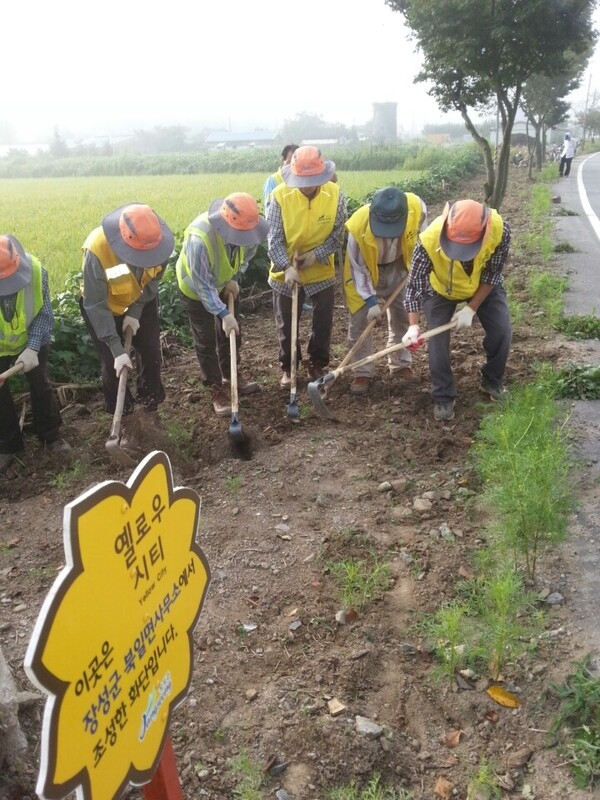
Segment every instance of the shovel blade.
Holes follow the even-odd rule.
[[[244,435],[241,423],[237,417],[237,415],[234,415],[231,420],[229,427],[229,435],[231,439],[235,442],[240,442],[244,441]]]
[[[127,453],[120,447],[119,437],[112,434],[106,442],[105,446],[113,460],[124,466],[132,467],[137,466],[137,462]]]
[[[287,408],[287,418],[295,422],[299,422],[299,408],[297,402],[296,396],[292,395],[290,398],[290,401]]]
[[[315,381],[308,383],[307,388],[307,392],[313,406],[320,416],[338,422],[339,420],[326,405],[325,400],[326,393],[328,386],[328,382],[324,381],[327,376],[322,376]]]

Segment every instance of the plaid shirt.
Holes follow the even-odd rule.
[[[435,291],[430,282],[430,275],[433,269],[432,262],[421,242],[419,240],[413,253],[404,303],[407,312],[420,312],[425,298],[434,295]],[[509,225],[503,220],[503,233],[500,243],[481,272],[480,284],[485,283],[500,287],[503,283],[503,277],[502,272],[507,260],[510,248],[511,232]],[[461,262],[468,275],[473,267],[472,262]]]
[[[270,227],[268,238],[269,248],[269,256],[278,271],[283,271],[290,265],[283,228],[283,223],[281,207],[275,199],[269,205],[267,216]],[[347,211],[346,198],[340,190],[333,230],[324,243],[314,248],[315,256],[320,263],[325,263],[330,255],[335,252],[342,245],[344,234],[344,226],[347,219]],[[303,285],[304,292],[308,296],[312,296],[325,289],[336,284],[335,276],[327,280]],[[288,297],[292,297],[292,291],[286,284],[276,281],[269,277],[268,282],[272,289]]]

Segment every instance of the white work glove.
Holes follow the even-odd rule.
[[[222,318],[222,325],[224,333],[228,336],[234,330],[237,336],[240,332],[238,323],[234,315],[229,313]]]
[[[367,317],[367,322],[369,323],[375,320],[379,325],[382,321],[382,312],[379,303],[377,303],[368,308]]]
[[[30,348],[26,348],[17,358],[16,363],[23,363],[24,372],[28,372],[36,368],[39,364],[38,352]]]
[[[126,315],[123,320],[122,329],[125,334],[126,329],[130,328],[133,336],[135,336],[140,326],[140,321],[132,316]]]
[[[299,282],[299,274],[296,268],[290,265],[284,272],[284,279],[285,283],[288,288],[292,289],[294,284]]]
[[[402,338],[402,342],[408,345],[408,350],[417,350],[423,343],[423,339],[418,325],[410,325],[406,333]]]
[[[225,285],[223,291],[226,297],[227,296],[231,295],[234,301],[237,299],[240,290],[239,283],[234,280],[229,280]]]
[[[120,377],[121,373],[125,368],[129,370],[133,370],[133,365],[130,358],[128,354],[124,353],[116,358],[115,356],[114,363],[114,367],[117,377]]]
[[[301,255],[296,257],[295,262],[297,268],[301,270],[309,267],[316,263],[316,256],[314,250],[311,250]]]
[[[470,306],[466,305],[454,315],[453,320],[457,322],[456,329],[457,330],[468,328],[472,327],[472,320],[476,313]]]

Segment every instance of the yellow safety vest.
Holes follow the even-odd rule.
[[[282,220],[289,261],[291,264],[295,252],[305,253],[323,244],[333,231],[337,212],[340,190],[338,185],[328,181],[319,190],[315,197],[310,200],[298,189],[281,184],[272,191],[272,198],[276,199],[281,209]],[[332,253],[325,264],[318,262],[302,271],[302,284],[316,283],[335,277],[335,267],[334,254]],[[275,265],[271,263],[270,278],[280,283],[284,283],[284,272],[276,270]]]
[[[213,229],[208,220],[208,212],[204,212],[189,225],[185,231],[182,247],[176,265],[176,270],[179,287],[183,294],[194,300],[200,300],[194,289],[191,272],[186,255],[186,243],[193,234],[201,239],[207,251],[216,288],[219,293],[225,285],[229,281],[238,273],[246,257],[246,247],[239,247],[236,252],[233,266],[230,262],[224,242]]]
[[[28,335],[28,330],[34,319],[43,307],[43,295],[42,266],[38,259],[30,255],[32,270],[32,280],[17,293],[16,311],[11,321],[6,321],[0,313],[0,356],[12,356],[20,354],[27,347]]]
[[[503,235],[503,221],[498,212],[491,209],[492,219],[489,233],[481,249],[475,258],[471,275],[467,275],[460,261],[450,260],[440,248],[440,236],[443,224],[443,216],[437,217],[420,236],[420,240],[432,263],[433,269],[430,275],[430,283],[434,290],[439,294],[452,300],[458,301],[472,298],[479,286],[481,274],[487,263],[500,243]]]
[[[161,265],[143,270],[141,280],[138,282],[128,265],[122,263],[110,246],[107,240],[101,225],[90,233],[83,244],[83,251],[88,250],[96,256],[106,273],[108,292],[108,305],[113,315],[122,315],[140,296],[145,286],[155,277],[160,274],[163,268]]]
[[[375,289],[379,280],[377,238],[373,236],[369,223],[369,216],[370,204],[366,204],[358,209],[346,223],[346,228],[356,241],[371,277]],[[409,268],[412,254],[417,242],[422,213],[422,204],[420,199],[415,193],[406,193],[408,204],[408,214],[406,227],[401,239],[401,252],[405,267]],[[343,285],[348,308],[351,313],[355,313],[363,306],[365,302],[357,291],[353,280],[349,255],[346,250],[343,274]]]

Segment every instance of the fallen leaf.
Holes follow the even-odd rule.
[[[464,690],[474,690],[476,686],[463,675],[458,671],[455,674],[455,676],[458,688]]]
[[[485,719],[492,723],[497,723],[499,716],[498,712],[494,709],[488,709],[485,714]]]
[[[461,564],[458,570],[458,575],[468,580],[472,580],[474,577],[474,573],[466,566]]]
[[[449,756],[443,760],[442,765],[445,767],[451,767],[455,766],[459,763],[459,759],[455,756],[451,755]]]
[[[497,685],[493,685],[486,690],[487,694],[496,702],[500,705],[510,708],[516,708],[520,706],[521,702],[517,696]]]
[[[436,783],[434,789],[434,794],[439,797],[443,800],[450,800],[454,786],[454,784],[449,781],[445,778],[441,776],[437,778]]]
[[[455,747],[459,744],[461,736],[464,731],[451,729],[443,736],[442,741],[443,745],[450,748]]]
[[[526,745],[514,752],[508,755],[506,762],[508,768],[512,769],[525,766],[533,754],[532,748]]]

